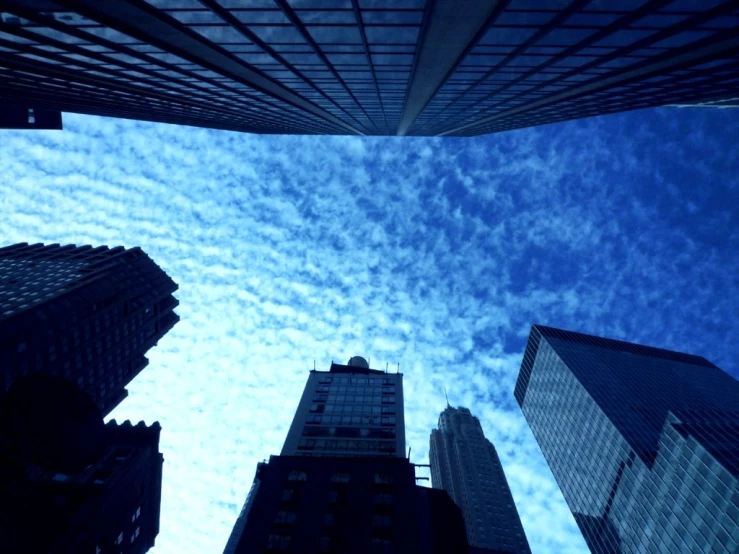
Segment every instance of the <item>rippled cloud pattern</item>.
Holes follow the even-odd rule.
[[[468,139],[259,136],[66,114],[64,132],[3,132],[0,147],[0,234],[4,243],[33,242],[140,246],[178,283],[181,321],[150,353],[150,366],[129,386],[130,395],[111,417],[162,423],[161,448],[165,457],[161,528],[153,554],[221,552],[251,483],[257,462],[279,452],[310,369],[324,369],[355,354],[370,358],[372,367],[404,372],[407,434],[413,462],[427,463],[429,434],[444,406],[443,386],[453,404],[470,407],[499,452],[533,552],[584,553],[588,550],[512,395],[530,324],[539,323],[702,355],[736,376],[739,248],[739,110],[662,109],[616,115]]]

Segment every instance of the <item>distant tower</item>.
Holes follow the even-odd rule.
[[[144,354],[175,325],[179,318],[173,311],[179,302],[172,296],[178,285],[139,248],[46,245],[22,243],[0,249],[0,393],[6,391],[19,376],[37,373],[56,375],[73,382],[93,399],[104,415],[109,413],[128,395],[125,386],[149,363]]]
[[[489,549],[497,553],[525,554],[531,552],[500,461],[494,446],[485,437],[478,418],[473,416],[467,408],[454,408],[448,405],[440,415],[437,429],[432,430],[430,441],[430,463],[433,488],[446,490],[461,509],[464,517],[468,540],[471,547]]]
[[[536,325],[531,329],[514,394],[591,551],[598,554],[623,554],[677,552],[737,552],[739,548],[739,382],[702,357]]]
[[[271,456],[268,463],[260,463],[252,486],[223,554],[261,554],[265,552],[345,553],[366,554],[389,552],[408,554],[466,554],[468,549],[461,512],[445,492],[416,486],[414,467],[405,456],[402,374],[373,370],[363,357],[352,357],[346,365],[332,363],[330,371],[311,371],[298,408],[280,456]]]

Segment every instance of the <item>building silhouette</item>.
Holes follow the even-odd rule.
[[[248,4],[211,0],[201,2],[173,0],[72,0],[65,2],[12,0],[3,4],[0,14],[0,101],[17,105],[16,116],[32,109],[51,113],[64,111],[259,133],[378,135],[469,136],[659,105],[717,101],[736,96],[737,60],[734,1],[688,2],[673,0],[638,0],[634,2],[606,2],[527,0],[462,0],[322,1],[269,0]]]
[[[163,458],[158,449],[160,427],[158,423],[148,426],[141,422],[133,427],[129,421],[119,425],[113,420],[105,425],[106,437],[103,453],[98,461],[81,471],[70,473],[58,472],[27,463],[16,464],[0,449],[0,550],[5,554],[64,554],[85,552],[103,554],[143,554],[153,546],[159,530]]]
[[[702,357],[534,325],[530,334],[514,393],[592,553],[736,552],[739,538],[739,410],[739,382]]]
[[[438,428],[431,431],[429,456],[433,488],[445,490],[462,510],[469,546],[492,550],[497,553],[510,553],[523,554],[531,552],[501,463],[493,444],[485,438],[479,419],[473,416],[468,408],[454,408],[448,405],[439,417]]]
[[[311,372],[281,455],[258,464],[254,481],[223,554],[351,552],[357,554],[400,552],[411,554],[465,554],[468,550],[461,511],[445,492],[416,486],[415,468],[405,456],[402,399],[402,375],[370,369],[367,360],[354,356],[347,365],[332,363],[329,372]]]
[[[172,328],[179,318],[172,310],[179,304],[172,294],[178,286],[139,248],[43,245],[22,243],[0,249],[0,352],[0,393],[7,391],[20,376],[39,373],[59,376],[73,382],[93,399],[105,416],[128,395],[125,387],[148,363],[145,353]]]

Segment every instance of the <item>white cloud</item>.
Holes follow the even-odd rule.
[[[534,552],[587,552],[583,541],[512,395],[528,327],[537,322],[699,353],[726,367],[738,356],[728,332],[739,309],[736,298],[737,193],[737,125],[694,111],[653,111],[471,139],[420,139],[258,136],[68,115],[65,132],[4,133],[0,161],[5,169],[0,188],[0,234],[7,243],[23,241],[140,246],[178,282],[181,322],[150,353],[151,365],[130,385],[131,396],[112,414],[118,419],[161,421],[165,471],[161,528],[154,554],[221,551],[249,487],[257,461],[279,452],[313,360],[319,370],[357,354],[371,358],[373,367],[400,366],[405,384],[407,437],[415,462],[427,458],[429,433],[444,405],[443,385],[454,403],[471,407],[498,450]],[[706,141],[699,144],[665,124],[672,116],[686,120]],[[715,190],[705,195],[692,193],[693,182],[710,182]],[[679,194],[690,197],[690,208],[674,205]]]

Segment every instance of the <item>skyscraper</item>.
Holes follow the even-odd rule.
[[[319,552],[353,553],[462,554],[468,551],[461,512],[446,493],[416,486],[415,469],[404,454],[402,375],[370,369],[367,360],[354,356],[347,365],[333,363],[329,372],[311,372],[281,455],[259,464],[253,484],[223,554],[254,554],[268,552],[314,553]]]
[[[486,439],[478,418],[473,416],[468,408],[448,406],[439,416],[438,428],[431,431],[429,458],[433,488],[446,490],[462,511],[469,543],[472,547],[490,549],[497,553],[530,553],[530,549],[507,482],[500,460],[492,443]]]
[[[590,549],[596,553],[737,552],[739,538],[739,382],[702,357],[535,325],[531,330],[514,393]]]
[[[260,133],[379,135],[468,136],[658,105],[713,101],[736,95],[738,39],[735,32],[736,4],[732,1],[637,0],[625,2],[574,0],[462,0],[264,0],[246,4],[229,0],[42,0],[6,0],[0,13],[0,100],[19,104],[22,110],[66,111]]]
[[[159,530],[163,457],[158,449],[160,427],[158,423],[148,426],[141,422],[133,427],[128,420],[119,425],[113,420],[107,423],[105,449],[100,460],[82,471],[70,474],[48,471],[33,465],[15,466],[4,455],[0,455],[0,550],[5,554],[35,554],[104,553],[143,554],[153,546]]]
[[[43,245],[22,243],[0,249],[0,393],[7,391],[19,376],[37,373],[56,375],[73,382],[93,399],[105,416],[128,395],[125,387],[148,363],[145,353],[172,328],[179,318],[172,310],[179,304],[172,294],[178,286],[139,248]]]

